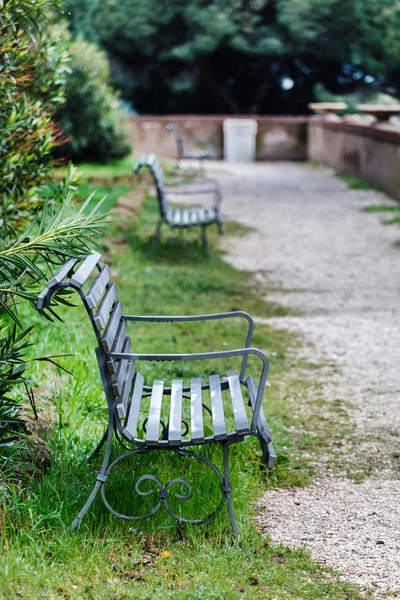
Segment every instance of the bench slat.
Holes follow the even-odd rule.
[[[262,408],[261,409],[259,415],[257,426],[259,433],[263,440],[263,445],[265,444],[268,450],[268,462],[266,463],[269,468],[272,468],[276,459],[276,454],[273,446],[271,434]],[[250,402],[253,409],[254,410],[256,404],[256,400],[258,388],[253,378],[250,375],[247,380]]]
[[[249,430],[249,425],[247,417],[240,384],[239,377],[237,371],[229,371],[228,374],[228,380],[232,402],[233,409],[236,429],[238,433],[243,433]]]
[[[197,441],[199,442],[204,440],[203,410],[202,401],[202,384],[200,378],[192,378],[190,384],[191,406],[191,436],[193,441]]]
[[[147,424],[146,442],[150,443],[154,443],[158,441],[159,435],[161,411],[163,392],[164,382],[156,379],[153,383],[149,412],[149,416]]]
[[[166,220],[169,224],[172,220],[173,214],[173,209],[168,205],[167,204],[165,215]]]
[[[226,436],[226,428],[223,405],[221,387],[220,379],[219,375],[213,375],[209,377],[210,390],[212,409],[212,417],[214,433],[214,436],[216,440],[220,439]]]
[[[116,336],[122,315],[122,305],[121,301],[115,302],[111,315],[104,334],[101,341],[103,347],[106,352],[111,352],[112,347]]]
[[[189,225],[190,218],[189,220],[190,213],[189,210],[184,210],[182,216],[182,221],[183,225]]]
[[[175,225],[179,225],[181,222],[181,210],[179,209],[175,209],[174,211],[173,220],[173,224]]]
[[[127,406],[131,388],[134,371],[134,365],[133,361],[128,361],[129,363],[126,372],[125,380],[121,396],[119,398],[117,405],[116,405],[119,418],[121,419],[125,418],[127,410]]]
[[[137,434],[137,427],[141,406],[142,392],[143,394],[144,378],[138,371],[135,376],[133,391],[130,403],[129,412],[127,422],[125,428],[123,429],[123,433],[127,438],[131,440],[135,438]],[[127,362],[126,360],[121,362]]]
[[[101,257],[101,253],[95,252],[87,257],[82,264],[72,277],[70,282],[74,285],[79,288],[83,285],[92,272]]]
[[[215,219],[215,210],[212,208],[210,208],[206,210],[206,219],[212,221]]]
[[[121,320],[119,323],[118,328],[112,347],[112,352],[120,352],[123,344],[126,337],[127,325],[125,320]],[[116,373],[116,360],[108,356],[107,362],[108,370],[110,374]]]
[[[78,261],[80,259],[74,258],[70,258],[67,262],[63,264],[53,276],[45,285],[49,288],[53,287],[66,278],[71,270]]]
[[[117,396],[121,395],[125,376],[126,369],[128,365],[129,360],[119,360],[118,363],[115,376],[112,383],[112,388],[115,395]],[[129,353],[131,349],[131,342],[130,337],[126,337],[122,347],[122,353]]]
[[[101,302],[98,310],[94,318],[94,321],[98,330],[102,330],[105,326],[108,317],[117,295],[117,287],[115,283],[112,283],[106,292]]]
[[[46,287],[37,297],[36,306],[38,310],[41,310],[45,308],[48,308],[50,304],[50,299],[51,293],[50,289]]]
[[[204,223],[205,221],[205,210],[203,209],[199,209],[198,212],[199,221],[200,223]]]
[[[107,264],[101,271],[94,282],[86,296],[86,301],[90,309],[92,309],[96,307],[111,277],[111,273],[110,269]]]
[[[168,440],[173,444],[177,444],[181,441],[182,427],[182,396],[183,384],[182,380],[173,380],[171,388],[171,398],[169,422]]]
[[[196,210],[192,210],[190,214],[190,220],[193,225],[195,225],[198,221],[198,215]]]

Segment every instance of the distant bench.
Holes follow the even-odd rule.
[[[140,316],[123,314],[122,302],[117,298],[117,286],[111,280],[110,267],[99,264],[100,254],[94,253],[81,259],[71,258],[51,278],[37,300],[37,309],[45,313],[51,306],[51,298],[68,287],[78,293],[85,308],[97,342],[95,351],[108,408],[108,425],[105,434],[92,455],[97,455],[105,444],[104,454],[94,487],[82,509],[72,523],[72,529],[76,528],[92,504],[99,489],[106,506],[113,514],[129,522],[152,516],[162,504],[176,520],[183,523],[204,523],[214,519],[226,501],[234,535],[238,532],[232,504],[228,459],[229,446],[244,441],[247,436],[254,436],[261,441],[262,461],[269,467],[273,467],[275,456],[270,434],[263,412],[262,403],[268,370],[268,360],[261,351],[251,346],[254,323],[247,313],[240,311],[194,316]],[[168,503],[170,487],[187,492],[174,493],[175,499],[186,500],[191,494],[191,485],[184,479],[173,479],[164,484],[152,474],[143,475],[137,479],[134,490],[141,498],[156,495],[155,506],[145,514],[137,515],[123,514],[111,506],[106,491],[109,474],[119,462],[133,455],[165,450],[174,451],[178,457],[188,456],[196,459],[215,473],[220,482],[222,495],[219,505],[206,517],[198,519],[187,519],[173,511]],[[228,319],[242,319],[248,324],[244,346],[239,349],[200,353],[173,354],[139,353],[128,331],[130,323],[135,323],[182,324],[195,321],[218,321]],[[167,362],[172,361],[198,361],[198,376],[166,382],[157,377],[159,369],[154,365],[154,379],[146,382],[138,366],[143,361]],[[216,371],[212,375],[204,376],[204,360],[230,358],[235,356],[240,364],[240,370]],[[190,448],[210,444],[222,444],[224,466],[222,472],[209,460]],[[248,372],[247,361],[249,356],[256,356],[261,362],[261,375],[258,384]],[[122,446],[123,451],[111,460],[114,439]],[[181,325],[175,328],[175,335],[179,335]],[[116,467],[114,477],[118,476],[120,470]],[[95,278],[89,278],[94,270]],[[207,497],[201,503],[207,503]]]
[[[206,149],[202,149],[194,150],[189,151],[185,145],[189,143],[193,143],[193,140],[184,140],[182,136],[179,128],[177,124],[172,122],[166,124],[164,131],[171,132],[175,135],[175,139],[177,148],[177,156],[178,162],[183,159],[194,160],[198,160],[199,162],[201,172],[204,173],[204,167],[203,160],[212,158],[210,151]]]
[[[160,217],[155,234],[157,240],[160,236],[162,223],[176,229],[189,229],[195,227],[201,228],[203,247],[207,246],[206,228],[215,223],[221,235],[224,231],[220,208],[222,197],[220,188],[217,181],[211,180],[202,180],[190,182],[176,181],[169,183],[165,182],[160,164],[155,154],[143,154],[139,159],[134,168],[136,175],[143,168],[147,168],[152,175],[157,195]],[[185,196],[201,197],[207,195],[212,195],[212,204],[207,208],[173,208],[170,204],[168,198],[172,196],[180,197]]]

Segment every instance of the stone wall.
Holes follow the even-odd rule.
[[[381,189],[394,198],[400,200],[400,130],[391,129],[388,125],[376,126],[358,124],[342,120],[332,120],[321,118],[312,118],[309,123],[308,140],[308,156],[312,161],[326,165],[337,171],[351,173],[356,175]]]
[[[145,152],[155,152],[161,156],[176,158],[176,148],[174,134],[163,131],[167,122],[174,122],[178,124],[184,138],[195,139],[197,148],[209,148],[212,152],[214,159],[221,159],[223,155],[223,122],[225,118],[235,118],[229,115],[224,116],[171,115],[167,116],[142,116],[132,118],[132,130],[135,156]],[[288,116],[266,117],[241,115],[236,118],[252,118],[257,120],[258,126],[256,160],[305,160],[307,156],[307,117],[292,117]]]

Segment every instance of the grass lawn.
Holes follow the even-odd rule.
[[[0,489],[7,501],[1,514],[0,531],[3,554],[0,566],[0,596],[1,600],[40,599],[198,600],[352,598],[368,597],[341,581],[335,573],[311,561],[305,551],[272,546],[267,538],[262,536],[253,519],[256,498],[268,487],[305,485],[312,477],[311,469],[303,459],[303,452],[322,442],[314,436],[291,433],[300,427],[293,408],[294,402],[278,384],[292,364],[286,347],[297,342],[290,333],[257,325],[253,343],[270,357],[271,374],[264,405],[278,453],[277,467],[269,473],[261,463],[257,439],[233,446],[231,469],[235,510],[240,532],[238,541],[232,537],[225,507],[215,521],[203,526],[180,526],[161,509],[152,520],[127,523],[110,516],[98,498],[77,532],[69,534],[69,526],[93,486],[97,464],[87,467],[86,460],[103,431],[106,420],[106,407],[94,357],[94,338],[82,307],[63,309],[64,323],[50,324],[25,309],[24,320],[36,324],[36,343],[31,355],[73,354],[60,360],[73,376],[45,363],[32,363],[31,371],[38,407],[47,427],[52,463],[42,477],[32,476],[29,463],[19,482],[13,481],[11,450],[6,465],[10,473]],[[280,307],[264,302],[260,291],[249,280],[248,275],[229,266],[216,251],[216,234],[210,235],[211,251],[208,258],[195,238],[184,244],[165,231],[162,243],[150,247],[149,234],[154,230],[158,215],[154,198],[147,199],[136,226],[122,232],[117,222],[109,225],[109,237],[103,241],[126,313],[193,314],[242,309],[262,318],[285,313]],[[217,327],[209,323],[175,326],[155,324],[137,327],[131,334],[133,348],[143,352],[206,351],[242,347],[245,335],[243,325],[224,322]],[[163,456],[152,453],[143,458],[143,468],[165,480],[184,475],[194,476],[193,499],[187,501],[188,516],[196,516],[215,495],[216,486],[198,464],[181,466],[186,459],[167,453]],[[119,480],[110,481],[110,499],[114,490],[116,505],[123,507],[131,503],[134,465],[119,469]],[[165,367],[152,363],[140,369],[146,377],[188,377],[197,372],[195,363],[170,363]],[[207,447],[203,454],[220,465],[219,448]],[[209,362],[202,366],[205,375],[216,368]],[[298,381],[299,392],[307,393],[304,381]],[[227,224],[228,234],[239,230],[234,224]],[[256,362],[249,364],[251,372],[259,369]],[[80,191],[84,197],[90,190],[87,186]],[[235,366],[230,358],[224,368]],[[116,198],[108,200],[108,209]]]

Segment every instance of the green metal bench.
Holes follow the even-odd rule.
[[[92,491],[82,509],[72,523],[72,530],[78,526],[100,490],[104,503],[113,514],[127,521],[133,521],[152,516],[162,504],[178,522],[204,523],[213,519],[226,501],[233,532],[238,534],[232,504],[228,462],[228,452],[231,445],[245,440],[246,436],[254,436],[260,440],[262,449],[262,461],[269,467],[273,467],[275,456],[270,433],[261,407],[268,369],[268,360],[261,351],[251,347],[253,321],[247,313],[240,311],[194,316],[140,316],[123,314],[121,301],[117,297],[117,286],[111,279],[110,267],[99,264],[100,254],[94,253],[80,259],[70,258],[51,278],[37,300],[37,309],[44,314],[50,306],[52,297],[68,288],[78,293],[85,308],[97,342],[95,351],[108,408],[108,427],[93,454],[98,455],[105,443],[103,459]],[[132,455],[172,450],[179,456],[189,456],[200,461],[214,472],[220,481],[222,494],[218,507],[205,518],[187,519],[173,511],[168,503],[168,494],[171,487],[179,483],[187,490],[186,494],[175,494],[175,498],[186,499],[192,494],[190,485],[185,479],[176,479],[163,483],[153,475],[142,475],[136,482],[135,489],[139,496],[149,496],[150,490],[142,491],[144,482],[155,484],[157,497],[154,508],[143,515],[126,515],[113,508],[106,496],[107,481],[110,473],[121,461]],[[137,352],[128,331],[130,323],[176,323],[211,320],[216,322],[221,319],[244,319],[247,323],[247,336],[242,349],[212,352],[181,354],[144,354]],[[193,377],[189,380],[175,379],[169,384],[157,378],[157,362],[170,361],[203,361],[207,359],[222,359],[237,356],[241,365],[240,371],[218,372],[205,378]],[[205,457],[194,451],[192,447],[220,443],[223,448],[224,466],[222,472]],[[259,358],[262,369],[258,385],[247,371],[247,358],[253,355]],[[145,381],[138,366],[143,361],[155,361],[154,380]],[[114,438],[124,448],[113,461],[111,457]],[[184,407],[190,417],[185,421]]]
[[[137,175],[142,168],[147,168],[152,175],[157,195],[160,216],[155,235],[155,239],[159,239],[163,222],[175,230],[186,230],[197,227],[201,229],[203,246],[207,247],[206,229],[215,223],[221,235],[224,230],[220,209],[222,198],[221,191],[217,182],[213,180],[203,180],[195,182],[175,181],[169,183],[165,182],[160,164],[155,154],[143,154],[134,166],[134,171]],[[194,198],[208,195],[212,195],[212,204],[206,208],[173,208],[169,202],[169,198],[177,197],[179,199],[184,196]]]

